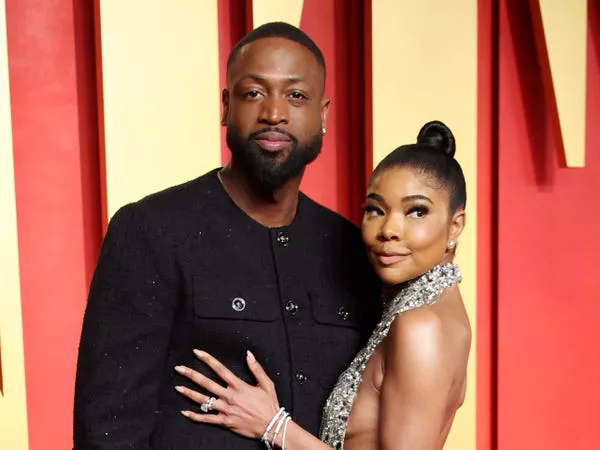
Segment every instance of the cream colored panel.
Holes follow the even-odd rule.
[[[587,53],[587,0],[540,0],[539,4],[552,77],[566,160],[568,167],[584,167],[585,161],[586,95]]]
[[[428,121],[436,119],[445,122],[455,134],[457,143],[457,157],[464,170],[468,186],[468,223],[459,244],[458,261],[463,271],[462,291],[475,334],[476,316],[476,225],[477,221],[476,200],[477,163],[476,145],[477,135],[477,0],[373,0],[372,18],[373,94],[373,122],[374,160],[375,164],[397,146],[415,142],[420,127]],[[475,410],[476,376],[475,344],[472,346],[468,373],[469,385],[465,404],[459,411],[445,450],[474,450],[476,443],[476,414]]]
[[[300,28],[303,5],[303,0],[253,0],[253,22],[254,28],[266,23],[276,21],[281,21],[286,22]]]
[[[122,205],[164,188],[184,182],[220,165],[220,103],[217,0],[100,0],[101,45],[106,153],[106,190],[109,217]]]
[[[0,378],[2,382],[0,394],[0,449],[24,450],[28,448],[26,391],[25,378],[19,266],[13,155],[6,31],[5,0],[0,0],[0,217],[0,290]]]

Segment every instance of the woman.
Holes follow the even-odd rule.
[[[259,383],[253,387],[238,378],[212,356],[197,350],[196,355],[213,369],[225,383],[226,388],[191,369],[179,366],[175,369],[215,396],[211,397],[181,386],[175,387],[179,392],[202,405],[202,413],[183,411],[184,415],[193,421],[224,426],[241,435],[262,440],[267,448],[310,449],[344,448],[348,450],[383,449],[439,449],[443,447],[456,412],[465,397],[467,363],[471,339],[470,325],[458,287],[460,271],[453,261],[456,242],[464,227],[466,196],[465,180],[459,164],[454,158],[455,144],[451,131],[442,122],[429,122],[421,129],[416,144],[401,146],[388,155],[377,167],[371,176],[364,209],[362,233],[371,264],[386,287],[382,318],[365,347],[340,377],[324,408],[320,440],[293,422],[278,402],[272,382],[251,353],[247,353],[247,364]]]

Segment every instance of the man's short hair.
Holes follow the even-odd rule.
[[[229,55],[227,62],[227,68],[229,68],[241,50],[245,45],[262,38],[275,37],[286,39],[298,43],[310,51],[315,57],[318,63],[322,67],[324,74],[326,69],[325,61],[321,50],[309,36],[301,30],[294,26],[284,22],[269,22],[251,31],[247,34],[234,46]]]

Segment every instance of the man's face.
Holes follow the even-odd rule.
[[[328,104],[328,100],[323,99],[324,71],[310,51],[297,43],[283,38],[264,38],[252,42],[243,47],[228,69],[228,88],[223,91],[223,120],[227,126],[227,143],[235,159],[265,187],[278,188],[290,179],[302,173],[305,166],[316,158],[322,147],[322,130],[325,125]]]

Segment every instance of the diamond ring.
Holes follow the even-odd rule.
[[[207,413],[213,409],[213,407],[212,407],[214,403],[217,399],[214,397],[210,397],[207,401],[201,404],[200,408],[203,413]]]

